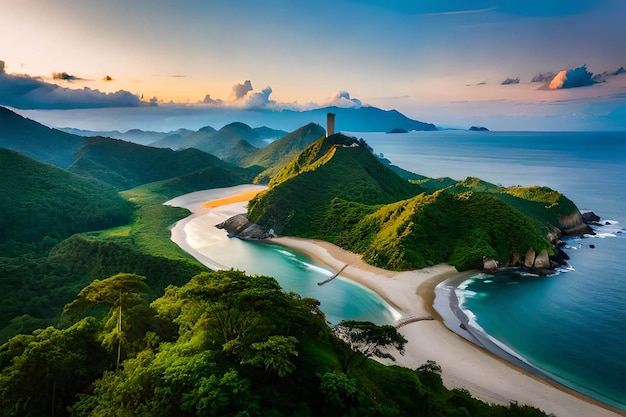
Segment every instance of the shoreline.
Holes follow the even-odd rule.
[[[289,237],[281,237],[258,242],[283,246],[305,254],[318,263],[336,272],[345,267],[339,276],[359,283],[374,291],[402,314],[402,318],[419,317],[431,317],[436,320],[421,320],[404,324],[398,331],[408,340],[405,355],[395,355],[397,362],[385,362],[415,369],[430,360],[436,361],[442,368],[442,379],[447,388],[466,388],[473,396],[489,403],[508,405],[513,402],[530,405],[560,416],[618,416],[626,413],[517,366],[464,339],[444,325],[444,318],[434,309],[435,289],[438,284],[447,280],[465,280],[475,272],[459,273],[453,266],[442,264],[420,270],[399,272],[389,271],[366,264],[359,255],[344,250],[327,242]],[[252,189],[262,191],[262,186],[246,185],[227,189],[220,189],[194,193],[193,199],[180,197],[165,204],[178,205],[191,209],[195,213],[180,221],[183,225],[193,217],[210,214],[215,217],[228,217],[232,214],[234,205],[198,208],[205,202],[239,195]],[[201,261],[182,227],[172,239],[186,251]],[[237,209],[245,208],[245,201]]]

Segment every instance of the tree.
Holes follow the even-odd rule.
[[[395,358],[389,353],[383,350],[391,347],[397,349],[400,354],[404,354],[404,347],[407,341],[392,325],[384,325],[378,326],[373,323],[365,321],[343,320],[333,328],[336,335],[347,344],[351,351],[345,358],[343,367],[345,373],[354,360],[361,354],[362,358],[360,365],[368,358],[374,356],[380,358],[390,359],[395,361]]]
[[[31,335],[20,335],[11,339],[0,348],[0,356],[9,352],[12,358],[8,365],[0,371],[0,415],[5,416],[66,416],[65,410],[74,400],[77,393],[90,383],[92,379],[103,371],[102,360],[104,353],[97,342],[97,336],[100,326],[94,318],[86,318],[66,329],[61,330],[51,327],[37,330]]]
[[[148,292],[149,288],[145,283],[145,277],[133,274],[121,273],[102,280],[95,280],[81,291],[75,300],[65,306],[64,313],[67,317],[72,317],[100,307],[108,307],[102,338],[102,345],[109,351],[117,350],[117,367],[121,363],[122,345],[142,339],[145,334],[143,331],[133,332],[138,327],[143,327],[136,323],[132,326],[131,313],[136,317],[146,318],[147,303],[142,294]],[[126,318],[123,317],[126,311]]]
[[[324,395],[324,401],[332,412],[337,415],[345,414],[355,407],[359,404],[359,392],[356,380],[348,377],[345,373],[328,372],[320,376],[321,381],[320,390]]]
[[[295,337],[290,336],[288,337],[277,335],[271,336],[266,340],[268,341],[252,343],[250,347],[253,353],[249,357],[242,360],[242,363],[249,364],[260,367],[264,367],[266,371],[274,371],[279,377],[283,377],[293,372],[297,367],[289,360],[294,356],[298,356],[298,352],[295,345],[298,341]]]

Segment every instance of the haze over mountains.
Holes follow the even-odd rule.
[[[148,135],[135,131],[139,129],[151,132],[173,132],[181,128],[197,130],[208,125],[217,129],[234,122],[241,122],[254,127],[264,126],[289,132],[311,122],[325,126],[326,114],[330,112],[337,114],[337,130],[347,132],[360,132],[371,131],[388,132],[395,128],[407,130],[437,130],[434,124],[411,119],[396,110],[385,110],[376,107],[366,106],[355,108],[348,108],[333,106],[304,111],[283,110],[279,111],[264,109],[224,109],[193,106],[187,107],[171,105],[142,108],[113,108],[93,110],[89,109],[32,111],[26,110],[16,110],[19,114],[38,121],[48,126],[76,128],[87,130],[86,135],[96,134],[135,141],[144,144],[152,143]],[[132,136],[119,137],[129,131]],[[108,129],[118,129],[109,134]],[[69,132],[83,134],[75,130]]]

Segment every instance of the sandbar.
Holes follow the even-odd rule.
[[[460,337],[445,326],[441,318],[433,309],[434,289],[437,284],[452,277],[465,278],[469,273],[460,274],[454,267],[444,264],[413,271],[394,272],[372,266],[364,262],[359,255],[350,252],[324,241],[291,237],[270,238],[267,243],[280,245],[305,254],[321,265],[335,271],[345,267],[340,276],[353,280],[373,290],[402,313],[403,319],[418,318],[398,328],[407,341],[404,355],[395,354],[396,362],[387,362],[414,369],[433,359],[442,369],[442,379],[447,388],[465,388],[475,397],[489,403],[507,405],[514,403],[530,405],[557,416],[580,417],[626,416],[626,412],[611,407],[509,363]],[[214,224],[231,216],[245,211],[245,197],[263,190],[262,186],[245,185],[226,189],[210,190],[195,193],[172,200],[166,204],[186,207],[195,213],[190,217],[210,215],[210,222]],[[172,240],[197,259],[192,236],[187,236],[184,227],[177,227],[176,237],[173,229]],[[221,205],[216,201],[221,199],[225,205]]]

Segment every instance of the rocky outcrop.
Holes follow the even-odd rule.
[[[483,256],[483,269],[486,270],[494,270],[498,269],[499,265],[497,261],[491,257]]]
[[[586,212],[581,212],[581,216],[583,220],[586,224],[599,224],[601,218],[592,211],[584,211]]]
[[[218,228],[226,230],[230,236],[232,236],[247,240],[253,240],[264,239],[270,237],[260,226],[248,220],[245,214],[238,214],[215,226]]]
[[[533,249],[529,249],[525,257],[524,262],[524,266],[533,270],[542,270],[551,268],[550,258],[546,249],[542,250],[538,255]]]
[[[563,215],[559,217],[559,226],[563,235],[568,235],[595,234],[592,228],[587,224],[583,218],[583,216],[580,212],[576,212],[570,215]]]

